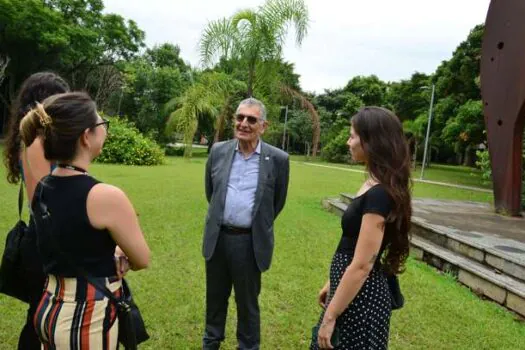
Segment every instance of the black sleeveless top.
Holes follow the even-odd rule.
[[[33,211],[39,203],[39,193],[42,193],[41,199],[47,206],[51,219],[52,231],[37,226],[37,244],[43,263],[44,273],[67,277],[80,277],[74,266],[56,252],[58,243],[60,250],[64,253],[78,266],[82,267],[91,277],[108,277],[117,275],[114,259],[114,253],[116,245],[108,230],[100,230],[93,227],[90,223],[87,213],[87,198],[90,191],[99,181],[87,175],[81,175],[62,177],[50,175],[43,178],[36,188],[32,205]]]
[[[341,220],[342,234],[342,238],[338,247],[338,251],[349,253],[353,254],[359,237],[363,216],[368,213],[377,214],[383,216],[386,220],[393,208],[393,201],[386,190],[380,183],[370,188],[363,194],[354,198],[354,199],[348,206],[343,215]],[[388,241],[388,234],[391,229],[392,223],[386,222],[385,227],[383,241],[378,256],[381,256]]]

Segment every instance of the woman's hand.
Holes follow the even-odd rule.
[[[130,269],[130,264],[128,258],[120,248],[118,245],[115,250],[115,261],[117,276],[121,279],[123,278]]]
[[[330,288],[329,280],[325,285],[320,291],[318,297],[318,301],[320,306],[324,309],[326,308],[327,304],[327,299]]]
[[[334,331],[335,326],[336,322],[336,317],[331,317],[325,314],[318,333],[318,344],[321,349],[333,349],[331,342],[331,338]]]

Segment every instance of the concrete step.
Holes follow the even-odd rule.
[[[439,269],[450,272],[457,277],[459,281],[469,287],[477,293],[497,302],[502,305],[525,317],[525,282],[499,271],[457,251],[450,249],[448,244],[443,246],[414,233],[411,238],[411,255]],[[323,201],[323,207],[340,216],[344,213],[351,197],[343,198],[337,198],[327,199]],[[417,223],[413,225],[417,227]]]
[[[342,216],[348,205],[348,204],[344,202],[338,198],[330,198],[322,201],[322,204],[324,208],[333,213],[339,216]]]
[[[512,239],[508,239],[494,234],[476,231],[477,232],[459,230],[450,226],[434,224],[423,217],[422,213],[418,209],[418,199],[414,199],[413,204],[412,228],[411,232],[413,236],[418,236],[457,253],[474,260],[495,270],[525,282],[525,244]],[[341,198],[340,202],[346,205],[352,201],[353,196],[348,194],[341,194]]]
[[[470,288],[476,293],[491,299],[525,317],[525,283],[516,279],[503,274],[499,274],[488,267],[422,238],[415,236],[411,237],[411,255],[441,270],[450,272],[457,277],[458,280]]]

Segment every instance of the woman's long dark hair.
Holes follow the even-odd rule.
[[[357,114],[353,116],[351,122],[355,132],[359,135],[367,161],[367,169],[371,177],[385,187],[394,204],[392,211],[386,220],[385,230],[386,248],[386,253],[383,257],[382,261],[385,268],[389,273],[394,274],[402,272],[409,252],[409,234],[412,210],[411,201],[411,193],[412,183],[410,170],[411,166],[409,147],[399,118],[392,112],[383,107],[363,107]]]
[[[19,182],[20,178],[20,169],[19,165],[21,144],[19,128],[20,122],[26,113],[35,107],[37,102],[41,102],[51,95],[68,92],[70,90],[69,86],[63,78],[56,74],[51,72],[39,72],[32,75],[25,80],[20,89],[17,97],[12,106],[10,120],[4,153],[4,163],[7,169],[7,179],[9,183],[15,184]]]

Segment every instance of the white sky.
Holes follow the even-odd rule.
[[[323,92],[326,88],[332,89],[342,87],[354,76],[376,74],[381,80],[392,81],[409,78],[414,71],[432,74],[442,61],[450,58],[454,49],[463,41],[474,26],[484,22],[490,0],[305,0],[308,6],[311,20],[308,34],[300,48],[295,47],[293,28],[289,34],[289,43],[285,49],[284,54],[286,60],[295,63],[296,72],[301,75],[301,87],[307,91]],[[180,45],[181,56],[193,66],[199,66],[198,41],[207,21],[229,16],[239,9],[256,7],[265,1],[263,0],[105,0],[106,10],[136,21],[141,29],[146,32],[146,42],[148,46],[169,42]]]

